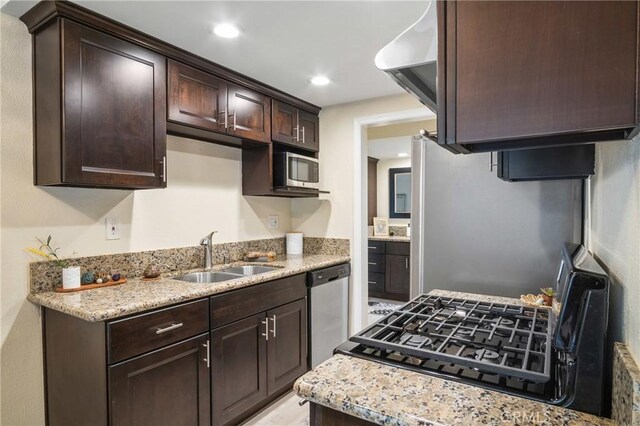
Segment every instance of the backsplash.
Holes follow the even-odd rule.
[[[392,236],[407,236],[407,227],[405,226],[389,225],[389,235]],[[368,226],[368,236],[373,236],[373,226]]]
[[[149,263],[154,263],[158,265],[162,273],[192,270],[203,267],[204,248],[200,246],[187,247],[97,256],[81,257],[72,260],[73,266],[80,266],[82,272],[89,271],[121,274],[125,277],[137,277],[142,276],[144,270]],[[251,251],[273,251],[280,255],[285,254],[285,237],[214,244],[212,252],[213,264],[219,264],[242,261],[245,253]],[[30,292],[52,291],[61,281],[61,269],[52,262],[35,262],[30,264]],[[346,239],[311,238],[304,238],[304,254],[349,255],[350,251],[350,241]]]

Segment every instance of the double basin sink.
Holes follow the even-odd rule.
[[[230,267],[216,271],[204,272],[196,272],[178,276],[171,278],[177,280],[194,283],[216,283],[269,272],[277,270],[282,268],[268,266],[254,265],[245,265],[243,266]]]

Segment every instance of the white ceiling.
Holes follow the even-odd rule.
[[[394,94],[403,93],[402,89],[374,66],[374,56],[380,49],[421,17],[429,1],[154,1],[119,1],[81,0],[76,3],[182,48],[318,105],[324,106]],[[230,40],[217,38],[211,31],[213,24],[230,21],[243,28],[240,38]],[[2,11],[18,17],[36,2],[20,0],[3,0]],[[328,86],[318,87],[310,85],[309,79],[316,74],[324,74],[333,81]]]
[[[370,139],[367,144],[368,150],[367,155],[381,160],[386,159],[393,159],[402,158],[397,155],[400,153],[406,153],[409,157],[411,153],[411,136],[404,136],[402,137],[397,137],[377,139]]]

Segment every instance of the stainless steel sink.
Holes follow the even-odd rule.
[[[277,270],[282,268],[268,266],[254,265],[243,265],[245,266],[240,266],[225,268],[220,271],[226,273],[239,274],[244,276],[248,276],[265,273]]]
[[[245,275],[234,273],[216,271],[214,272],[196,272],[174,277],[172,279],[183,281],[195,283],[214,283],[226,281],[244,277],[243,276]]]

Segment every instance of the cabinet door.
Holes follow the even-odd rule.
[[[446,26],[446,54],[444,48],[439,52],[446,56],[447,70],[446,75],[447,87],[446,102],[447,138],[454,137],[456,142],[465,144],[632,126],[637,122],[637,53],[638,1],[505,2],[491,1],[472,2],[460,1],[437,4],[446,9],[445,20],[438,23]]]
[[[127,361],[110,367],[109,369],[110,424],[114,426],[125,425],[191,425],[210,425],[210,380],[207,357],[207,351],[209,336],[206,334]]]
[[[63,40],[64,118],[63,182],[67,184],[114,187],[144,188],[165,186],[166,126],[166,71],[165,58],[141,47],[93,30],[68,20],[64,20]]]
[[[319,151],[319,118],[320,117],[299,109],[298,120],[300,128],[300,137],[299,146],[305,149],[313,151]]]
[[[298,109],[288,104],[274,100],[272,102],[272,138],[271,136],[272,141],[298,146],[299,138],[298,115]]]
[[[211,370],[213,425],[225,424],[245,412],[264,399],[267,395],[267,342],[264,335],[266,319],[265,314],[261,313],[245,319],[237,321],[212,331],[211,336],[211,349],[212,353]]]
[[[267,316],[270,325],[268,345],[268,388],[269,394],[273,394],[308,371],[307,346],[307,299],[304,298],[268,311]]]
[[[386,261],[385,292],[389,298],[400,300],[409,300],[410,288],[410,267],[409,256],[386,254]]]
[[[226,112],[227,94],[227,82],[209,74],[170,60],[168,64],[168,85],[169,89],[168,112],[168,119],[175,122],[222,133],[226,132],[227,116]]]
[[[235,85],[229,85],[228,88],[228,133],[244,139],[268,143],[271,138],[271,100],[266,96]]]

